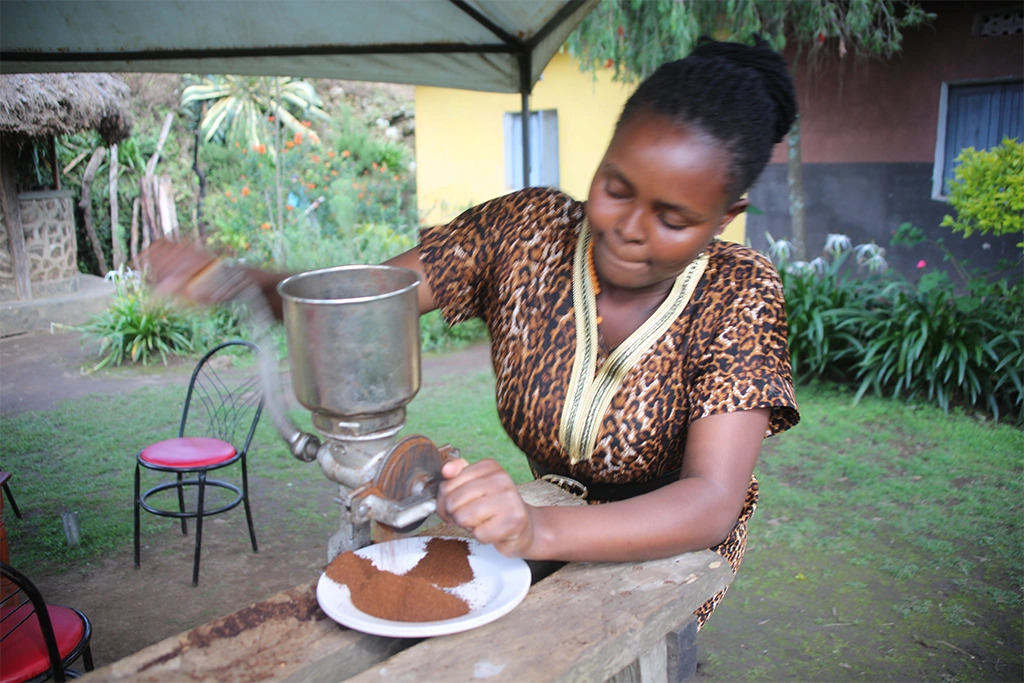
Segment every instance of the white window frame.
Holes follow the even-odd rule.
[[[560,187],[560,161],[558,118],[557,108],[529,111],[531,124],[537,116],[538,125],[530,127],[530,186],[541,186]],[[505,170],[505,186],[510,191],[522,189],[522,170],[516,170],[514,160],[522,155],[522,143],[521,132],[516,134],[514,122],[523,115],[520,111],[504,113]]]

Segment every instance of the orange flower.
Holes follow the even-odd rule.
[[[311,127],[311,122],[309,121],[303,121],[302,124],[305,127]]]
[[[316,184],[314,183],[310,182],[306,185],[308,189],[316,189]]]
[[[244,186],[241,190],[241,194],[244,198],[245,197],[249,196],[250,192],[250,190],[248,186]]]
[[[338,171],[336,170],[331,170],[331,175],[336,176],[338,175]]]
[[[238,141],[237,140],[234,144],[237,149],[240,145]]]
[[[382,173],[383,173],[387,171],[387,164],[383,162],[380,169]]]
[[[245,174],[241,174],[240,177],[242,179],[246,179],[246,175]]]
[[[399,176],[398,175],[394,175],[393,178],[394,181],[398,181],[399,180]]]
[[[269,231],[271,227],[270,223],[265,222],[260,224],[260,228],[265,231]]]
[[[316,163],[319,163],[320,159],[319,155],[311,155],[311,160]]]
[[[334,158],[336,155],[334,151],[329,151],[328,153],[328,157],[330,158]]]
[[[354,189],[358,189],[358,184],[355,182],[352,183],[352,188]]]
[[[237,198],[233,197],[231,199],[232,203],[237,203]]]
[[[256,148],[259,154],[265,154],[266,150],[266,145],[262,143],[260,144],[259,144],[257,148]]]
[[[225,190],[225,196],[230,197],[231,197],[231,191],[229,190]]]
[[[291,149],[295,144],[294,142],[289,140],[290,141],[286,141],[285,146],[287,149]]]
[[[358,196],[359,199],[363,199],[364,198],[364,194],[363,193],[359,193]]]
[[[303,140],[303,137],[302,133],[298,132],[293,136],[293,140],[296,145],[301,144]]]
[[[350,155],[350,151],[348,150],[344,150],[342,154],[344,156],[342,157],[348,158]]]
[[[375,170],[379,169],[378,168],[378,164],[375,162],[372,163],[372,168]]]
[[[268,117],[268,121],[270,122],[274,122],[275,121],[275,117],[273,115],[269,115]]]
[[[294,206],[290,204],[289,204],[287,205],[286,206],[286,210],[291,211],[294,209]]]
[[[329,168],[331,166],[331,162],[327,161],[328,162],[324,162],[324,166],[327,168]]]
[[[241,150],[243,154],[246,154],[248,152],[248,148],[242,148]]]

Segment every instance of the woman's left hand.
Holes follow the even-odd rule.
[[[506,556],[521,557],[526,555],[534,541],[534,509],[523,501],[512,478],[496,461],[489,459],[471,464],[461,458],[445,463],[441,471],[445,479],[440,486],[437,501],[437,510],[442,519],[471,531],[475,539],[481,543],[494,544],[497,550]]]

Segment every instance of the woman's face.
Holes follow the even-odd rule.
[[[714,140],[695,134],[661,115],[640,113],[625,121],[616,133],[592,181],[586,211],[593,236],[595,266],[603,287],[635,290],[658,289],[657,285],[669,282],[685,269],[747,204],[746,199],[731,204],[727,191],[729,157]]]

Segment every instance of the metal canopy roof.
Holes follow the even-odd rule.
[[[116,0],[3,0],[0,4],[0,73],[86,71],[216,73],[337,78],[528,94],[549,60],[598,0]]]

